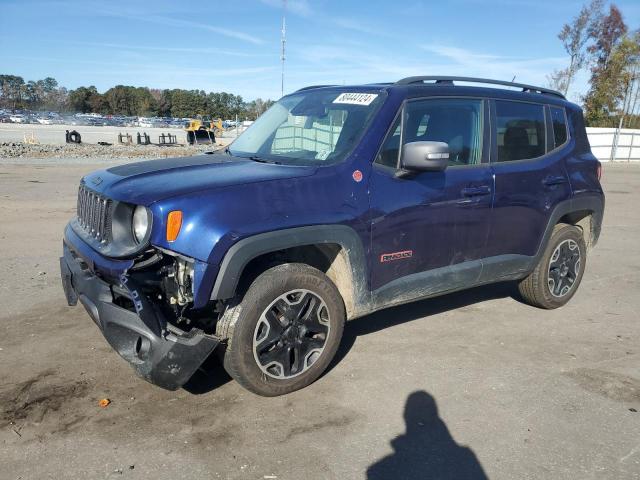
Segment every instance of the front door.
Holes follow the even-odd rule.
[[[389,132],[374,165],[370,182],[371,226],[372,235],[371,284],[375,303],[400,303],[409,299],[464,287],[474,283],[479,277],[488,238],[493,189],[493,181],[488,160],[490,149],[485,133],[488,116],[487,102],[479,99],[467,98],[431,98],[408,101]],[[407,176],[398,174],[402,145],[415,141],[439,141],[448,143],[450,152],[449,165],[443,172],[422,172]]]

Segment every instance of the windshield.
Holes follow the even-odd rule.
[[[229,148],[229,152],[233,155],[277,163],[299,165],[336,163],[342,161],[354,146],[384,99],[385,93],[378,91],[360,92],[332,89],[300,92],[282,98],[254,122]]]

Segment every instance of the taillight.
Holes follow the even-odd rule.
[[[597,178],[600,182],[602,175],[602,167],[601,163],[598,163],[597,169],[596,172]]]

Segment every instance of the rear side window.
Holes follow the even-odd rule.
[[[542,156],[546,153],[546,134],[544,109],[543,105],[508,101],[496,101],[497,144],[498,148],[498,162],[532,159]]]
[[[551,116],[553,128],[554,138],[554,149],[566,143],[568,137],[567,132],[567,128],[565,112],[564,108],[554,107],[550,107],[551,112]]]

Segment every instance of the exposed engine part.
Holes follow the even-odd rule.
[[[176,266],[175,278],[178,285],[177,300],[178,305],[184,306],[189,303],[193,302],[193,283],[194,271],[193,262],[189,262],[181,258],[176,258],[175,262]]]
[[[184,307],[193,302],[193,279],[194,273],[193,262],[178,256],[167,256],[163,266],[160,270],[160,276],[161,288],[164,293],[167,302],[176,312],[179,317],[181,313],[178,307]]]
[[[154,248],[147,251],[137,259],[133,266],[129,269],[128,274],[143,290],[148,297],[153,299],[164,314],[168,322],[183,330],[187,331],[194,327],[209,332],[214,331],[216,321],[224,310],[223,302],[208,305],[204,308],[198,309],[193,309],[194,293],[194,260],[163,249]],[[132,301],[128,297],[125,289],[114,286],[112,290],[115,302],[122,307],[133,309]]]

